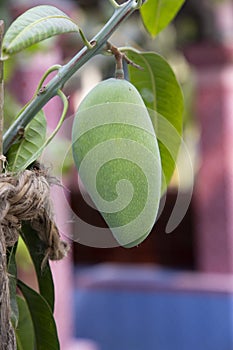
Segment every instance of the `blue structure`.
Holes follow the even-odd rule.
[[[223,286],[226,280],[223,276],[216,276],[208,277],[206,283],[204,274],[185,273],[165,270],[149,267],[132,267],[123,265],[97,265],[97,266],[76,270],[76,286],[74,300],[75,337],[93,339],[102,350],[233,350],[233,294],[230,287]],[[222,286],[218,284],[222,281]]]

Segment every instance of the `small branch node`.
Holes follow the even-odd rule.
[[[7,161],[6,157],[2,154],[1,156],[0,154],[0,160],[2,168],[2,170],[5,170],[6,166],[4,165],[6,165],[6,161]]]
[[[120,5],[114,0],[109,0],[110,4],[112,5],[114,9],[118,9],[121,5]]]
[[[143,70],[143,67],[142,67],[131,60],[127,57],[125,53],[121,52],[121,50],[109,42],[107,42],[105,48],[105,52],[110,53],[115,56],[116,64],[115,77],[119,79],[124,79],[123,62],[123,60],[128,64],[139,70]]]

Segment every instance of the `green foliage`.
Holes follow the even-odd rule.
[[[31,317],[35,333],[36,350],[48,350],[46,349],[55,350],[59,350],[59,344],[55,322],[53,316],[51,309],[45,299],[38,293],[23,283],[22,281],[18,280],[17,285],[22,293],[26,301]]]
[[[46,135],[46,129],[47,125],[45,116],[42,109],[33,119],[24,130],[22,128],[22,135],[21,139],[13,144],[10,149],[7,155],[8,163],[8,169],[15,172],[23,170],[29,159],[31,159],[40,147],[44,144]]]
[[[2,48],[3,53],[3,57],[7,58],[7,57],[20,51],[34,44],[51,37],[55,35],[70,32],[79,32],[78,26],[64,13],[55,7],[53,6],[43,5],[41,6],[37,6],[28,10],[15,20],[9,28],[4,37]]]
[[[52,311],[54,310],[54,288],[51,270],[48,261],[43,269],[41,268],[44,257],[43,250],[44,252],[44,247],[36,232],[31,228],[30,224],[24,223],[22,230],[22,237],[28,249],[34,265],[37,277],[40,293],[48,303]]]
[[[175,16],[185,1],[186,0],[147,0],[140,9],[141,14],[145,27],[152,37],[154,37],[162,30],[168,25]]]
[[[30,313],[27,304],[23,298],[17,295],[17,302],[19,313],[19,318],[17,327],[15,332],[16,334],[17,350],[31,350],[35,348],[35,337],[33,325]]]
[[[68,100],[64,93],[60,90],[58,90],[57,95],[61,98],[63,105],[63,110],[60,118],[56,127],[43,144],[38,147],[37,148],[33,154],[29,157],[28,158],[24,165],[24,169],[25,169],[31,165],[35,160],[37,160],[43,151],[53,139],[61,127],[66,115],[68,108]]]
[[[31,271],[32,267],[33,269],[33,263],[30,254],[26,245],[21,236],[19,236],[17,250],[15,255],[16,263],[19,269],[26,272]]]
[[[34,161],[38,159],[45,148],[52,140],[59,130],[65,118],[68,108],[68,101],[66,97],[60,89],[57,94],[61,99],[63,103],[63,109],[62,114],[58,123],[56,127],[51,134],[46,140],[45,138],[46,134],[46,130],[47,124],[46,119],[42,110],[38,113],[28,125],[25,130],[22,130],[22,136],[19,141],[15,142],[10,148],[7,154],[8,162],[8,170],[13,171],[20,171],[24,170],[31,165]]]
[[[162,165],[163,176],[162,189],[162,193],[164,192],[168,185],[175,168],[175,163],[181,142],[182,128],[182,120],[184,105],[182,90],[178,82],[172,69],[166,60],[158,54],[152,52],[146,53],[141,53],[132,49],[128,49],[126,52],[127,56],[134,62],[141,66],[144,70],[137,70],[133,67],[129,66],[129,72],[130,80],[139,91],[149,112],[159,143],[160,153]]]

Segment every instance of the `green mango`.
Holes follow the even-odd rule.
[[[161,176],[162,172],[160,155],[157,140],[151,120],[140,94],[129,81],[112,78],[101,82],[90,91],[81,103],[75,116],[72,131],[72,148],[74,160],[81,179],[88,193],[105,220],[119,244],[125,247],[132,247],[137,245],[147,237],[155,222],[158,211],[161,193]]]

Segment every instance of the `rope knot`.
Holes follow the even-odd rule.
[[[0,205],[0,225],[4,235],[5,236],[6,246],[13,246],[17,240],[23,221],[28,221],[36,232],[41,240],[43,241],[45,248],[43,266],[47,261],[47,259],[56,260],[60,260],[67,254],[68,248],[68,244],[60,239],[59,233],[56,225],[54,221],[54,216],[53,209],[50,197],[50,184],[54,183],[54,179],[50,177],[45,169],[36,168],[32,170],[26,170],[18,174],[0,174],[0,196],[1,200]]]

